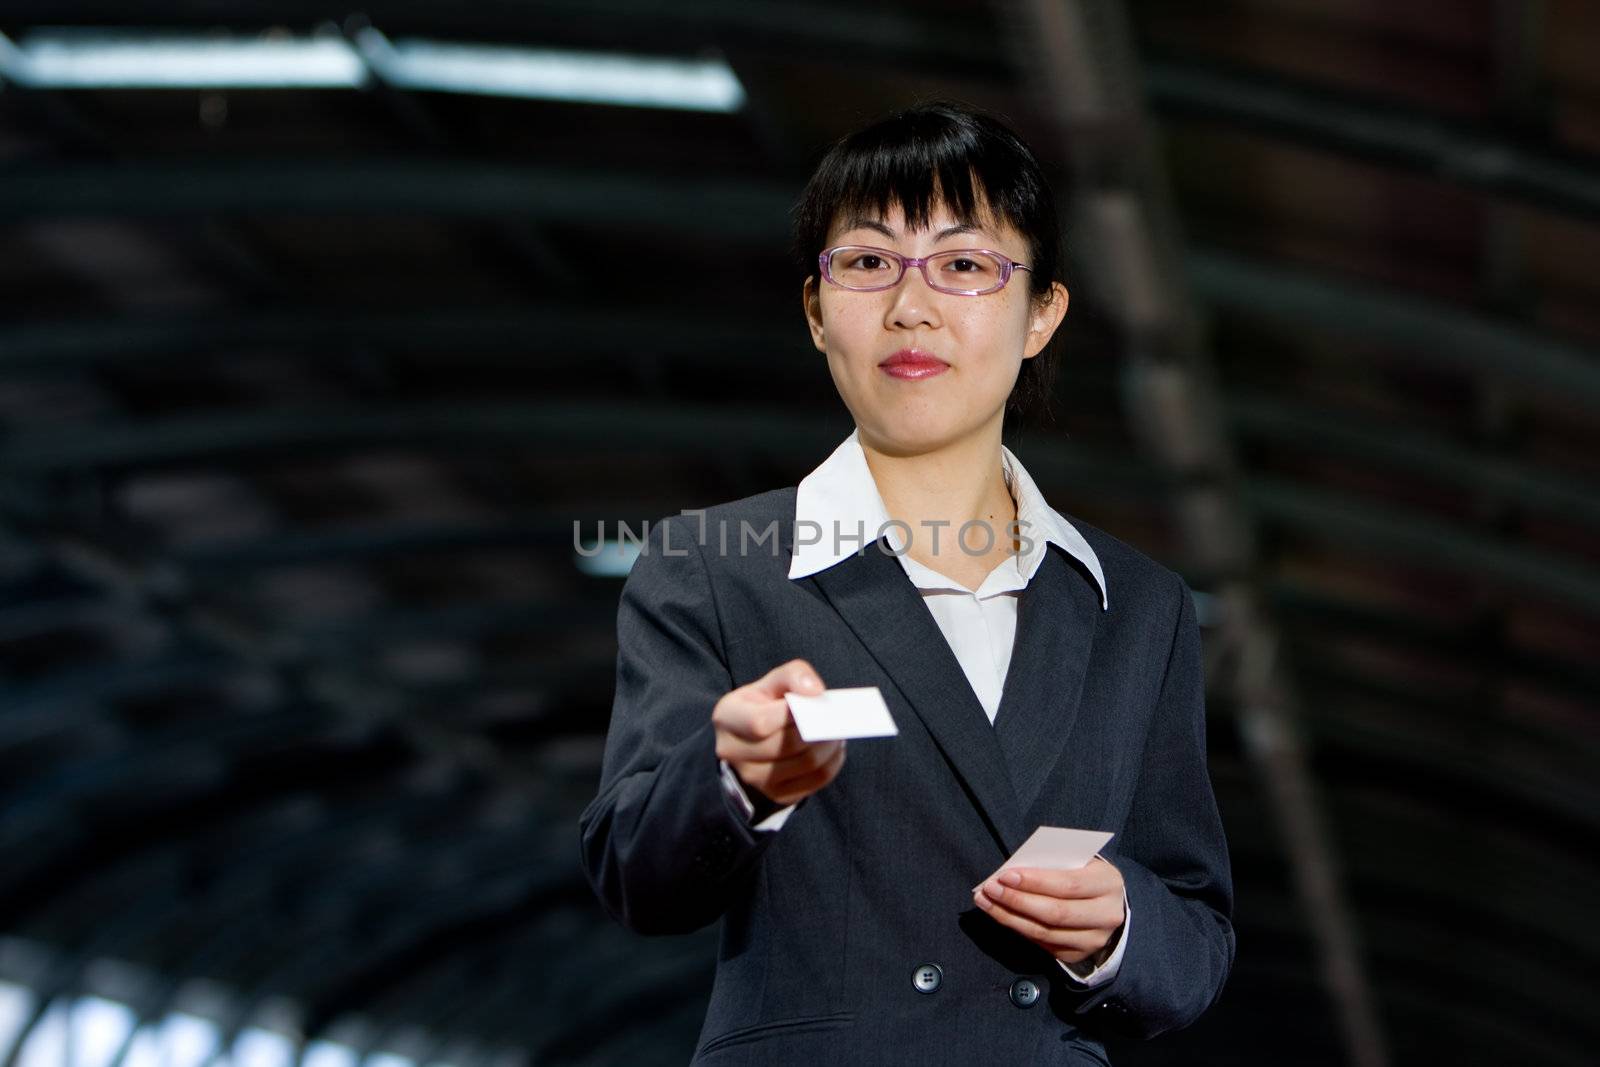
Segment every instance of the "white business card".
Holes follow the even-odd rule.
[[[811,696],[789,692],[786,699],[800,734],[807,742],[841,739],[895,736],[899,731],[877,686],[828,689],[818,695]]]
[[[1085,866],[1115,835],[1111,832],[1047,826],[1040,826],[985,882],[1007,869],[1017,867],[1052,869],[1075,869]]]

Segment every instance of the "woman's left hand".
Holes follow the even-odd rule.
[[[1032,941],[1064,963],[1077,964],[1093,956],[1096,967],[1110,954],[1105,949],[1125,919],[1123,878],[1117,868],[1098,855],[1082,868],[1070,870],[1013,867],[981,883],[974,891],[974,901],[994,919]]]

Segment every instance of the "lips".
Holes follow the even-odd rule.
[[[898,351],[879,363],[880,368],[892,376],[903,379],[917,379],[929,377],[941,373],[949,368],[949,364],[930,353],[915,348],[906,348]]]

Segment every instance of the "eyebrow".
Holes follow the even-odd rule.
[[[859,216],[849,220],[845,232],[859,228],[866,228],[878,232],[891,239],[898,239],[894,230],[883,223],[869,218]],[[982,229],[969,223],[960,223],[937,232],[933,238],[936,242],[958,234],[983,234]]]

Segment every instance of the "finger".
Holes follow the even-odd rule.
[[[1120,897],[1105,896],[1086,899],[1063,899],[1044,894],[1031,893],[992,882],[984,882],[975,896],[991,902],[1002,904],[1011,911],[1051,928],[1076,930],[1097,929],[1112,929],[1121,921],[1122,903]]]
[[[775,667],[750,687],[762,699],[780,699],[788,692],[812,695],[820,694],[824,688],[821,677],[808,662],[802,659],[793,659]]]
[[[1101,896],[1120,890],[1122,885],[1120,874],[1108,862],[1092,862],[1084,867],[1067,870],[1020,867],[1009,868],[992,881],[1024,891],[1065,899],[1083,899]]]
[[[1016,912],[1005,905],[982,897],[982,893],[974,895],[979,906],[998,922],[1034,942],[1052,953],[1082,953],[1084,957],[1102,948],[1108,939],[1104,930],[1086,929],[1060,929],[1041,923],[1029,916]]]
[[[775,733],[752,740],[736,736],[718,736],[716,750],[719,758],[735,762],[753,762],[774,763],[794,758],[804,753],[811,746],[801,736],[792,720]]]
[[[774,799],[786,804],[795,802],[816,792],[831,782],[843,765],[845,758],[845,751],[842,746],[825,765],[812,772],[787,781],[772,795]]]
[[[825,769],[838,760],[842,760],[844,743],[841,739],[805,745],[803,750],[785,759],[775,761],[772,766],[772,780],[774,784],[787,787],[792,781],[814,775],[818,771]]]
[[[721,731],[742,742],[757,744],[779,736],[792,722],[786,702],[757,696],[748,688],[727,694],[714,709],[712,719]],[[782,741],[773,743],[771,750],[776,753]]]

